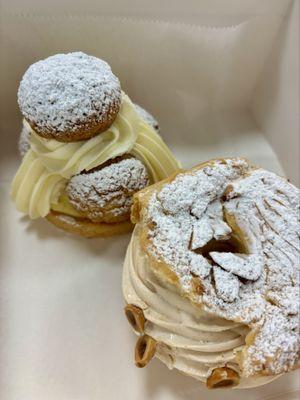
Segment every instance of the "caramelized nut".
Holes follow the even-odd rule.
[[[156,349],[157,342],[151,337],[145,334],[139,338],[136,344],[135,351],[135,363],[137,367],[142,368],[146,366],[153,357],[155,353]]]
[[[140,215],[141,209],[142,207],[140,202],[138,198],[138,196],[133,196],[133,204],[131,208],[131,221],[133,224],[137,224],[138,223],[140,219]]]
[[[138,333],[143,333],[144,331],[145,322],[146,322],[142,309],[134,305],[130,304],[125,307],[125,314],[129,322],[135,331],[140,332]]]
[[[228,367],[221,367],[213,370],[210,376],[207,378],[206,385],[209,389],[221,388],[225,387],[229,388],[235,386],[239,384],[239,376],[237,372],[232,369]]]
[[[198,295],[200,296],[204,294],[205,290],[204,289],[203,283],[202,285],[201,280],[197,277],[193,277],[191,283],[193,292]]]

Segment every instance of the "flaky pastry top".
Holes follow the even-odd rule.
[[[239,356],[239,361],[244,377],[257,374],[274,375],[293,369],[297,366],[299,354],[299,199],[299,190],[285,179],[263,169],[252,166],[244,158],[214,160],[200,165],[189,171],[182,172],[135,195],[132,219],[141,225],[140,242],[149,260],[149,264],[159,278],[176,286],[181,294],[192,302],[210,313],[232,321],[240,322],[251,328],[246,340],[246,344]]]

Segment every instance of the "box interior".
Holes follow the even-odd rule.
[[[287,176],[295,183],[299,183],[299,1],[278,0],[209,0],[180,2],[140,1],[91,1],[87,3],[69,0],[48,2],[12,0],[1,5],[1,42],[2,56],[0,60],[1,150],[1,300],[0,318],[3,329],[0,359],[3,380],[0,386],[0,394],[2,399],[35,398],[91,399],[110,398],[114,387],[114,398],[197,399],[202,395],[211,400],[219,398],[219,392],[207,392],[199,383],[167,369],[156,360],[144,371],[136,370],[133,365],[134,336],[128,327],[122,312],[121,269],[129,235],[107,240],[85,240],[65,235],[42,220],[30,222],[15,211],[9,200],[9,185],[20,161],[16,150],[21,121],[16,99],[18,84],[26,68],[35,61],[55,53],[80,50],[107,60],[120,80],[123,88],[133,100],[152,112],[160,122],[163,137],[186,168],[213,157],[243,156],[264,167]],[[291,400],[300,386],[293,372],[265,387],[243,392],[243,399],[259,399],[290,391],[286,398]],[[240,391],[224,392],[224,399],[240,399]]]

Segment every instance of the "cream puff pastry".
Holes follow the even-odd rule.
[[[19,146],[23,159],[13,181],[11,194],[18,210],[32,218],[46,218],[57,226],[67,231],[89,237],[98,236],[108,236],[132,230],[132,224],[129,217],[133,194],[149,184],[164,179],[179,168],[179,164],[157,132],[158,126],[151,125],[121,89],[120,82],[106,62],[97,58],[80,52],[65,54],[57,54],[30,66],[23,76],[18,92],[19,107],[24,117]]]

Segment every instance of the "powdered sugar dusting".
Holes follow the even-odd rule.
[[[300,213],[299,190],[288,182],[272,173],[258,169],[245,179],[234,182],[228,195],[228,199],[224,204],[229,213],[234,214],[237,222],[248,236],[260,239],[262,251],[264,256],[264,265],[266,276],[264,284],[265,308],[265,315],[260,329],[244,358],[244,366],[249,375],[262,370],[267,373],[275,374],[290,370],[297,362],[299,351],[299,271],[300,264],[299,243],[300,234],[299,219]],[[257,224],[252,221],[259,221]]]
[[[115,216],[125,215],[128,216],[132,202],[132,195],[149,184],[148,174],[144,165],[138,160],[134,158],[128,158],[111,164],[93,172],[81,174],[79,174],[71,178],[66,187],[66,191],[70,199],[71,204],[79,211],[84,213],[93,221],[102,221],[106,215]]]
[[[169,184],[165,184],[159,192],[154,192],[148,204],[148,212],[145,216],[148,229],[149,246],[147,251],[153,256],[166,262],[179,279],[183,292],[188,294],[208,311],[230,320],[242,322],[250,326],[255,334],[253,342],[243,353],[243,373],[247,376],[258,373],[277,374],[293,368],[297,360],[299,328],[295,321],[299,318],[299,196],[299,190],[282,178],[265,170],[252,168],[242,159],[229,159],[215,162],[201,169],[185,174],[180,174]],[[222,249],[234,229],[230,224],[232,217],[243,234],[243,238],[238,238],[245,243],[246,252]],[[205,293],[199,295],[193,292],[192,280],[194,276],[199,276]],[[211,245],[208,253],[202,254],[202,247]],[[239,232],[233,232],[235,238]]]
[[[221,240],[225,240],[229,238],[231,233],[231,229],[227,223],[223,221],[223,213],[221,204],[217,201],[212,201],[207,207],[205,211],[205,215],[201,214],[200,219],[196,219],[193,225],[192,246],[192,250],[202,247],[206,244],[212,239]]]
[[[205,257],[204,258],[201,254],[197,254],[192,252],[190,254],[190,263],[191,273],[195,275],[197,277],[204,278],[208,276],[211,270],[211,265]]]
[[[136,110],[140,117],[154,129],[159,133],[160,131],[159,125],[157,120],[155,119],[153,115],[139,105],[138,104],[134,104]]]
[[[24,156],[30,148],[29,138],[30,132],[30,131],[26,124],[23,123],[22,128],[19,139],[18,146],[21,157],[25,157]]]
[[[23,76],[18,92],[18,100],[21,111],[27,120],[34,124],[36,130],[51,133],[75,132],[92,123],[102,123],[110,112],[112,107],[119,107],[121,100],[121,90],[119,80],[112,72],[108,64],[102,60],[80,52],[65,54],[58,54],[37,62],[30,66]]]
[[[239,281],[237,277],[231,273],[225,271],[221,268],[214,264],[213,269],[214,277],[216,289],[216,292],[219,297],[226,302],[232,302],[238,298],[239,290],[239,285],[240,287]]]
[[[264,259],[261,255],[256,254],[252,254],[248,255],[228,253],[216,252],[210,252],[209,254],[215,262],[227,271],[232,273],[238,276],[252,281],[256,281],[261,275],[263,267]]]

